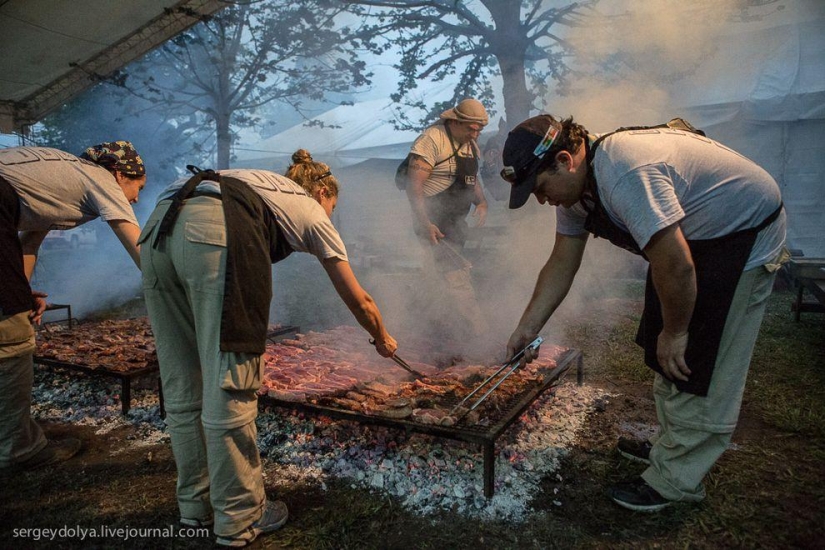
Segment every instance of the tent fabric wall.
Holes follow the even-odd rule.
[[[779,183],[788,215],[788,246],[810,257],[825,257],[825,9],[819,9],[817,17],[727,37],[719,46],[720,56],[711,60],[691,79],[691,85],[682,87],[678,102],[686,107],[687,117],[710,136],[752,159],[769,172]]]

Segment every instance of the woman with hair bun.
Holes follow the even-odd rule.
[[[178,471],[177,496],[183,526],[213,526],[219,545],[241,546],[252,542],[258,535],[276,530],[286,522],[289,513],[283,501],[267,500],[256,441],[257,392],[260,388],[272,290],[272,265],[295,251],[314,254],[322,264],[336,290],[361,326],[373,337],[379,355],[390,358],[398,347],[395,340],[386,330],[378,306],[358,282],[350,266],[345,246],[330,219],[338,198],[338,185],[327,165],[313,161],[307,150],[296,151],[288,178],[265,170],[241,169],[198,171],[193,177],[181,177],[159,195],[159,201],[140,236],[144,292],[157,347],[167,415],[166,420]]]

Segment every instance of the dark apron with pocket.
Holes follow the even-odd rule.
[[[455,155],[456,167],[456,175],[451,185],[446,189],[435,195],[425,198],[425,206],[430,221],[438,227],[448,240],[462,246],[466,242],[467,226],[465,219],[473,203],[479,165],[478,159],[474,156],[466,157]]]
[[[163,240],[173,229],[177,217],[187,198],[198,194],[197,187],[204,180],[214,181],[220,185],[222,193],[218,198],[222,200],[227,232],[227,256],[221,326],[220,350],[226,352],[263,354],[265,350],[272,290],[271,265],[287,257],[293,250],[286,240],[276,222],[276,218],[266,205],[261,197],[242,181],[210,171],[203,171],[190,178],[172,198],[172,203],[161,221],[152,246],[156,248],[163,245]]]
[[[718,238],[687,241],[695,267],[697,291],[696,301],[688,330],[688,342],[685,354],[685,361],[691,371],[688,381],[674,380],[674,384],[681,391],[701,396],[707,396],[727,316],[740,278],[759,232],[775,221],[783,208],[781,204],[774,212],[755,227],[738,231]],[[646,365],[660,374],[664,374],[656,354],[658,337],[663,328],[661,304],[652,281],[652,275],[649,267],[646,281],[644,311],[640,322],[635,342],[644,349]],[[596,236],[608,239],[611,243],[644,257],[643,252],[630,234],[620,228],[610,219],[596,194],[595,201],[588,204],[588,214],[585,228]]]

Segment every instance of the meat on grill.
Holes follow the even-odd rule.
[[[396,366],[389,360],[378,356],[358,328],[343,326],[323,332],[313,332],[267,346],[266,363],[261,393],[277,400],[308,403],[398,419],[408,419],[426,424],[452,426],[468,409],[459,409],[452,417],[447,413],[475,387],[498,369],[498,365],[455,364],[441,370],[433,365],[407,359],[426,355],[426,351],[406,348],[398,349],[413,368],[428,375],[424,380],[410,380],[410,375]],[[555,359],[564,349],[544,344],[537,360],[519,369],[488,397],[480,408],[484,415],[494,415],[505,410],[511,397],[543,379],[542,373],[555,366]],[[483,416],[474,411],[467,415],[466,422],[473,424],[479,422]],[[479,394],[468,402],[468,406],[484,394]]]
[[[133,319],[117,320],[106,320],[98,322],[81,323],[74,326],[72,330],[50,330],[48,327],[37,332],[37,341],[36,356],[74,365],[80,365],[94,369],[101,367],[111,371],[122,372],[142,369],[158,363],[153,335],[147,317]]]

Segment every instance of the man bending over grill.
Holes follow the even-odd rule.
[[[709,138],[679,119],[656,129],[624,129],[596,138],[570,118],[561,121],[545,114],[524,121],[509,133],[504,149],[502,177],[511,183],[510,208],[520,208],[533,193],[540,204],[556,205],[557,227],[553,252],[539,275],[534,293],[507,345],[510,355],[533,339],[566,296],[581,263],[589,232],[646,258],[649,264],[644,311],[636,341],[645,349],[645,363],[656,372],[653,389],[660,431],[652,441],[619,440],[620,453],[649,465],[640,478],[609,488],[608,495],[619,505],[637,511],[657,511],[675,501],[697,502],[704,498],[703,478],[730,443],[738,416],[750,360],[776,270],[788,255],[784,248],[786,224],[779,187],[772,177],[756,164]]]
[[[80,450],[80,440],[70,438],[49,442],[30,415],[35,340],[32,322],[38,323],[46,307],[45,294],[32,291],[29,282],[33,273],[39,248],[49,230],[73,228],[99,217],[107,221],[135,262],[139,267],[139,253],[136,242],[140,229],[130,203],[135,203],[146,182],[144,163],[129,141],[116,141],[90,147],[79,157],[51,148],[17,147],[0,150],[0,289],[0,468],[13,467],[32,469],[68,459]]]
[[[144,289],[149,316],[156,339],[169,431],[178,472],[177,495],[182,524],[189,526],[213,525],[219,545],[242,546],[283,526],[289,514],[284,502],[267,500],[256,438],[257,394],[261,381],[272,291],[271,264],[283,260],[294,251],[311,253],[319,259],[339,295],[359,322],[375,340],[378,354],[391,358],[398,344],[385,328],[378,306],[359,284],[348,263],[346,249],[330,218],[338,199],[338,183],[326,165],[312,161],[308,153],[300,151],[293,157],[301,169],[289,171],[311,190],[311,194],[289,178],[263,170],[198,171],[193,178],[181,178],[160,194],[158,203],[140,237]]]

